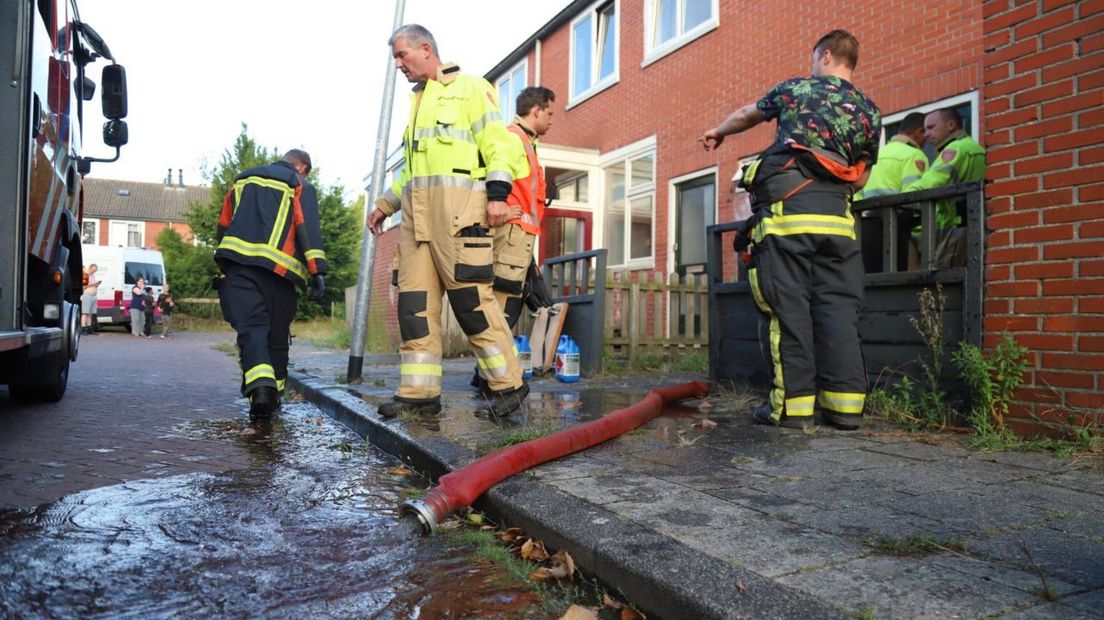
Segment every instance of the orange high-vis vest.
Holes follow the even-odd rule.
[[[536,151],[529,137],[522,128],[513,123],[508,126],[508,130],[517,135],[520,139],[525,151],[530,170],[530,176],[522,178],[518,178],[514,180],[511,193],[507,199],[507,204],[519,206],[522,212],[521,217],[512,219],[508,223],[515,223],[528,233],[539,236],[544,212],[547,187],[543,171],[537,158]]]

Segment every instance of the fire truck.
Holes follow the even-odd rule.
[[[126,122],[127,106],[125,72],[96,31],[81,19],[76,0],[2,0],[0,6],[0,113],[4,126],[0,136],[0,384],[7,384],[12,399],[58,402],[65,393],[71,362],[76,361],[79,347],[79,301],[84,281],[81,250],[82,179],[94,163],[115,161],[128,137]],[[116,150],[113,159],[99,159],[82,155],[84,105],[95,97],[97,82],[90,76],[97,61],[103,61],[99,83],[104,119],[103,142]]]

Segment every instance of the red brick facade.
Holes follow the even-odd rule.
[[[1022,430],[1039,430],[1033,421],[1065,423],[1070,413],[1083,419],[1093,415],[1099,424],[1104,406],[1104,193],[1104,3],[1100,1],[1045,0],[1026,2],[991,0],[983,4],[985,47],[984,108],[988,117],[985,144],[989,148],[986,191],[989,229],[985,313],[986,345],[991,346],[1007,331],[1031,351],[1031,366],[1015,412]]]

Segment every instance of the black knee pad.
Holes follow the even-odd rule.
[[[408,291],[400,292],[398,296],[397,313],[401,337],[403,341],[415,340],[429,336],[430,332],[427,318],[417,316],[417,313],[424,312],[427,307],[427,291]]]
[[[481,333],[489,328],[489,324],[483,312],[478,309],[480,302],[479,291],[477,287],[466,287],[447,291],[449,300],[461,328],[466,335],[470,336]]]
[[[511,297],[506,300],[504,311],[508,325],[512,329],[517,323],[520,318],[523,302],[521,297]]]

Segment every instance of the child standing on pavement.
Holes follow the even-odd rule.
[[[143,298],[143,306],[145,323],[143,333],[146,338],[150,339],[154,320],[154,309],[155,301],[153,294],[152,287],[145,287]]]
[[[172,337],[171,322],[174,304],[172,296],[169,290],[169,285],[166,284],[158,298],[157,304],[161,311],[162,319],[162,333],[160,337],[164,339]]]

